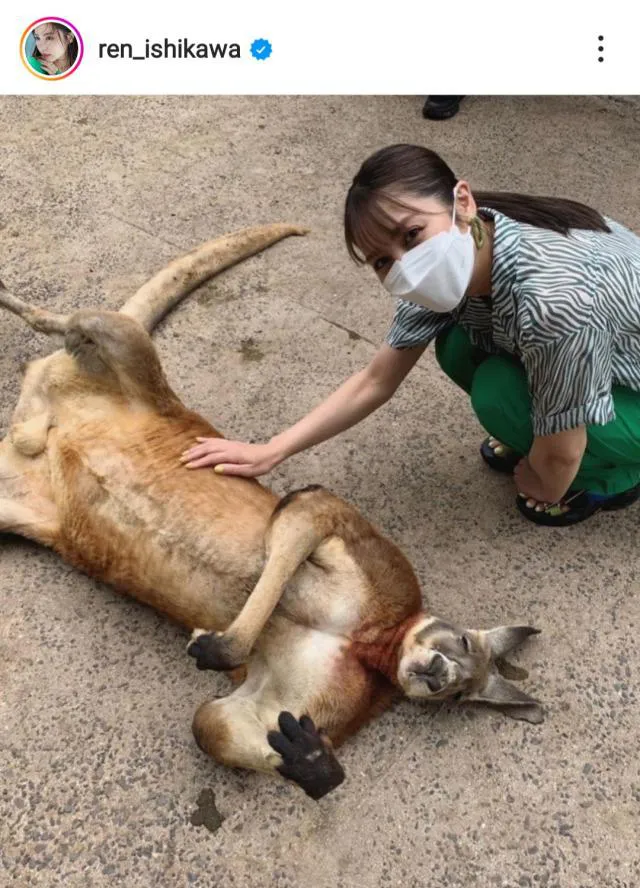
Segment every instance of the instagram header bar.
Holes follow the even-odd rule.
[[[361,2],[310,4],[291,2],[225,4],[157,3],[151,13],[120,0],[94,6],[75,0],[50,9],[56,15],[44,15],[46,8],[30,2],[20,6],[20,14],[1,12],[0,93],[5,94],[497,94],[634,94],[640,92],[640,67],[629,5],[616,0],[600,7],[594,4],[540,0],[532,8],[510,2],[388,5]]]

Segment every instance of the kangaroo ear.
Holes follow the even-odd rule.
[[[465,699],[471,702],[478,702],[500,707],[503,712],[508,716],[515,719],[524,720],[538,725],[544,718],[544,712],[539,702],[525,693],[495,672],[491,672],[484,687],[475,692]]]
[[[535,634],[539,634],[540,630],[534,628],[529,626],[500,626],[480,633],[489,646],[492,653],[493,659],[504,656],[508,652],[520,644],[530,636]]]

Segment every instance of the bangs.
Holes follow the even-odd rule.
[[[412,211],[416,211],[416,207],[386,191],[375,192],[356,186],[347,194],[344,225],[346,246],[350,257],[360,265],[366,264],[366,256],[388,249],[389,241],[398,231],[398,223],[384,205],[390,205]]]
[[[348,251],[351,258],[360,265],[365,264],[367,255],[380,249],[383,244],[387,243],[395,227],[395,223],[393,219],[384,207],[379,194],[372,194],[361,191],[349,194],[345,211],[345,237]]]

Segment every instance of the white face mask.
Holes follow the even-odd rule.
[[[394,262],[382,284],[391,295],[419,304],[435,312],[443,313],[452,311],[461,303],[472,276],[475,255],[474,242],[470,228],[464,235],[455,224],[455,205],[457,185],[454,191],[454,207],[451,229],[431,237],[409,250],[401,259]]]

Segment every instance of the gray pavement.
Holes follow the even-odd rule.
[[[511,481],[486,471],[476,453],[482,432],[465,398],[444,379],[429,351],[389,405],[342,437],[286,462],[268,480],[278,492],[316,481],[352,501],[404,549],[420,575],[426,599],[437,612],[472,627],[526,619],[544,630],[517,658],[530,674],[524,686],[548,705],[542,727],[507,720],[494,712],[401,704],[358,733],[340,752],[349,780],[318,805],[286,783],[219,767],[197,750],[190,731],[191,714],[204,698],[227,691],[226,678],[197,672],[184,650],[187,634],[150,611],[77,573],[51,553],[11,536],[0,536],[0,886],[90,888],[105,886],[367,888],[392,886],[629,888],[640,884],[638,735],[639,631],[638,508],[597,517],[570,531],[537,529],[516,514]],[[631,97],[468,98],[453,121],[429,124],[420,117],[422,98],[82,98],[0,99],[0,275],[16,293],[50,308],[117,306],[156,269],[206,239],[249,224],[282,220],[311,226],[308,238],[288,240],[217,278],[177,309],[155,336],[169,378],[183,399],[230,436],[261,441],[295,420],[369,359],[386,330],[393,306],[370,272],[352,266],[342,243],[341,214],[345,191],[361,160],[377,147],[396,141],[422,142],[436,149],[475,187],[559,194],[588,202],[637,230],[640,226],[638,171],[640,107]],[[0,322],[0,425],[4,432],[20,386],[19,364],[46,348],[46,340],[5,315]],[[215,833],[190,821],[202,790],[211,788],[224,823]]]

